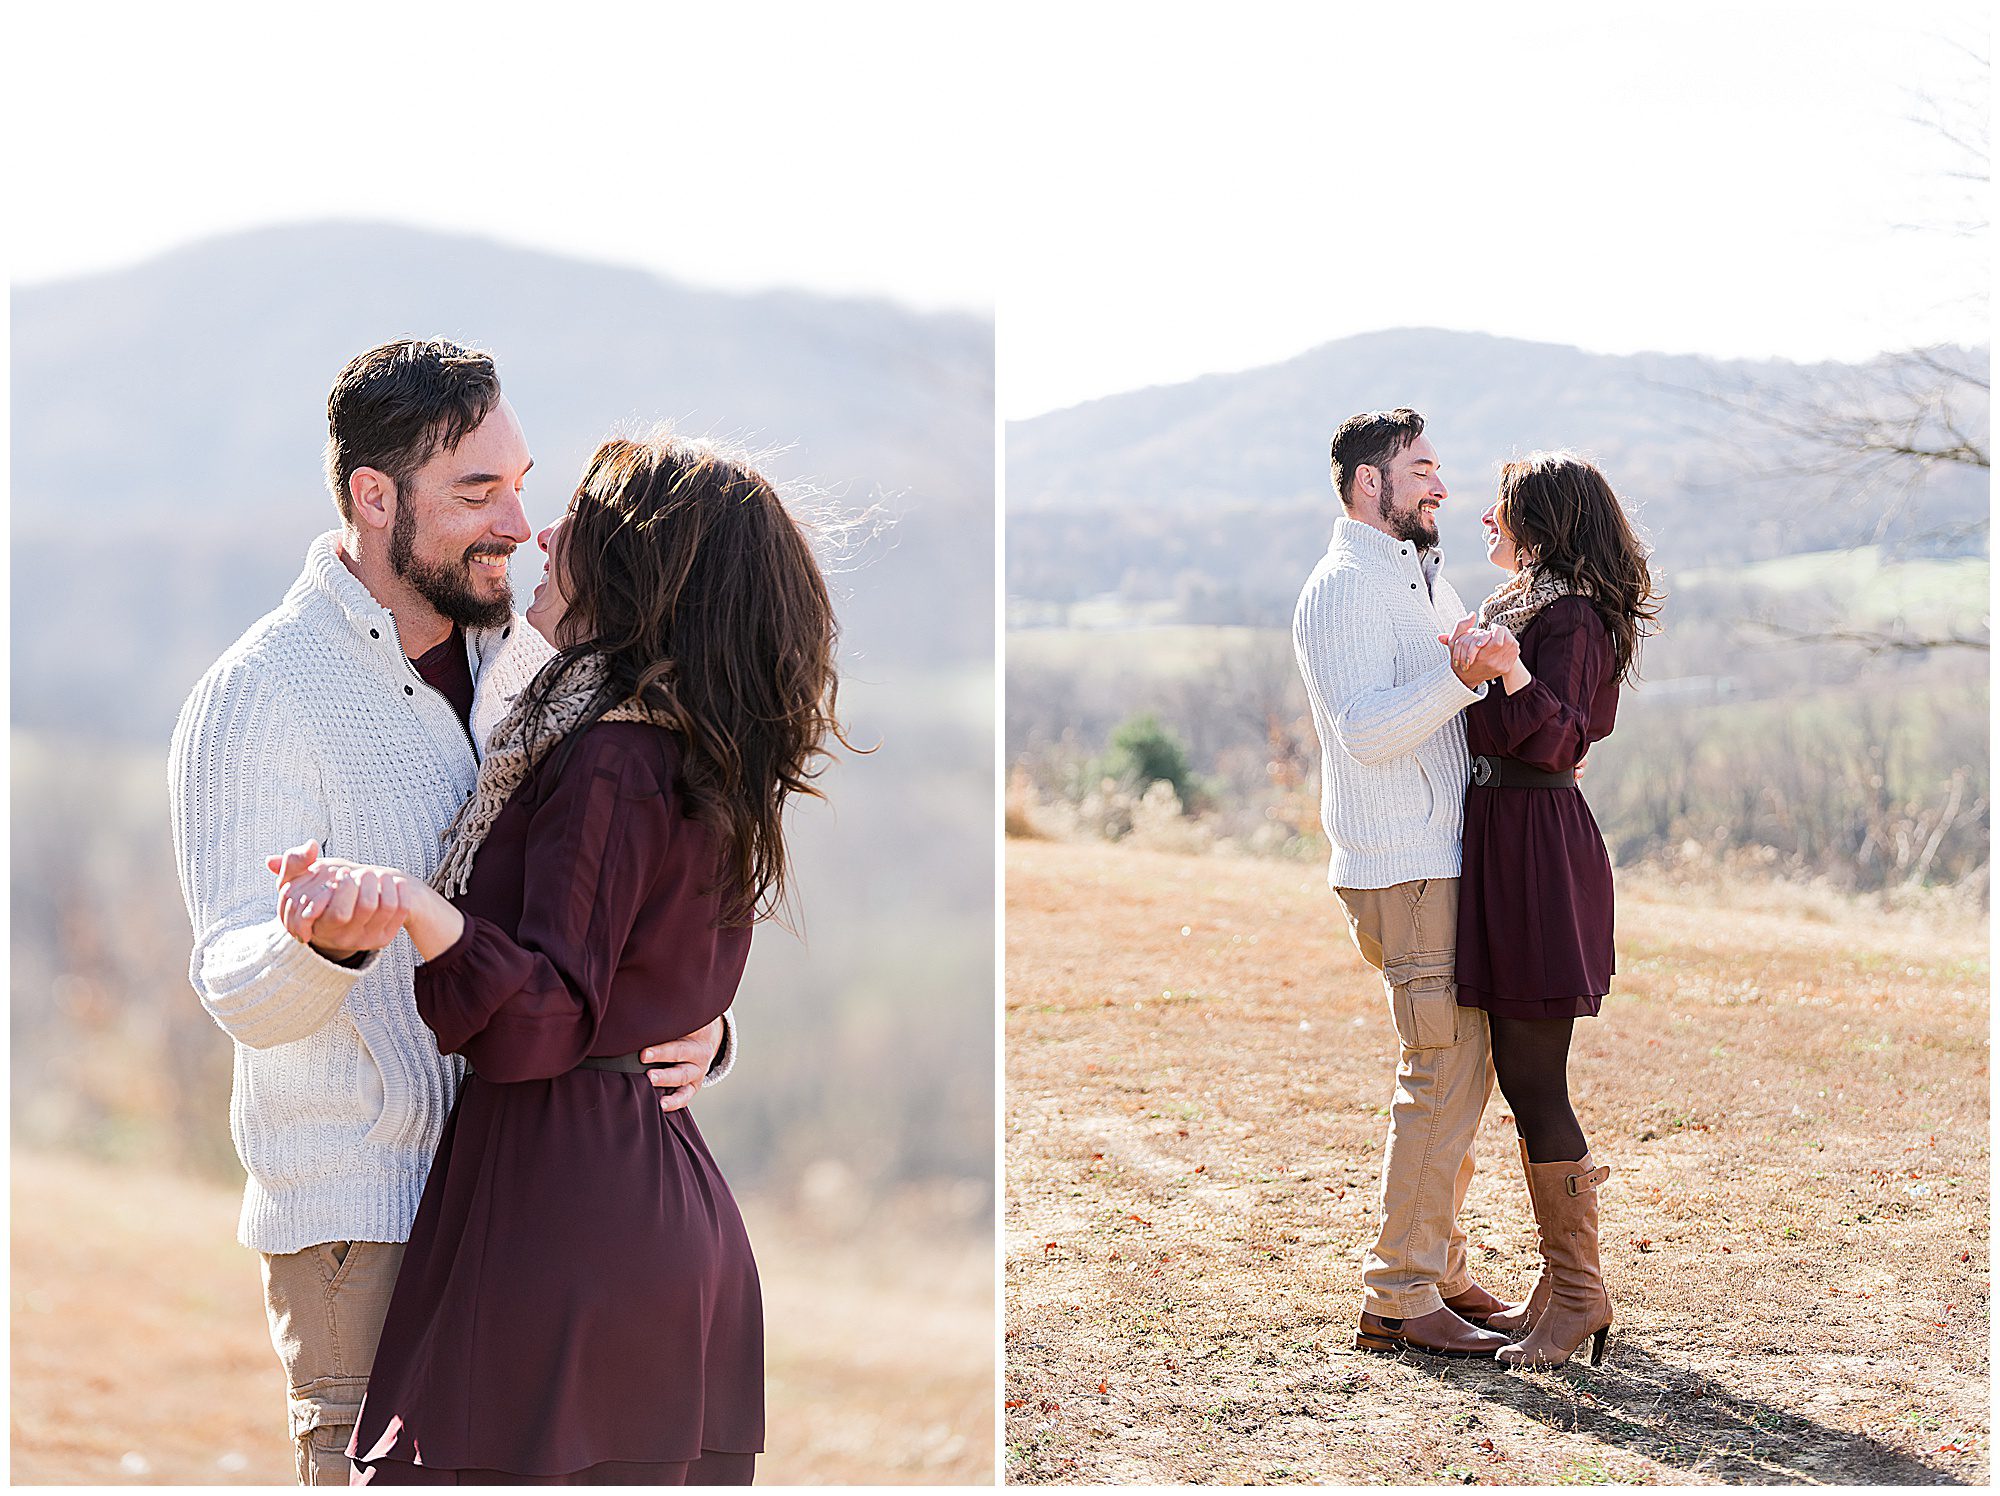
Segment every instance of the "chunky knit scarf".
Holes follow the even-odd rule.
[[[534,687],[524,690],[493,731],[486,756],[480,764],[474,791],[442,835],[445,856],[430,884],[450,898],[465,892],[475,855],[507,802],[545,755],[581,723],[593,703],[601,696],[609,674],[602,655],[587,655],[568,670],[558,690],[546,699],[531,722],[527,714]],[[596,721],[659,722],[658,716],[633,698],[595,717]]]
[[[1571,581],[1533,562],[1527,562],[1485,600],[1477,610],[1478,625],[1483,628],[1497,623],[1505,625],[1517,638],[1545,606],[1563,596],[1585,594]]]

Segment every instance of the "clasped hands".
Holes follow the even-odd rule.
[[[277,878],[278,915],[288,932],[333,961],[347,961],[360,952],[387,947],[407,922],[417,881],[395,869],[322,857],[317,839],[267,859],[267,867]]]
[[[279,919],[292,936],[334,962],[348,961],[361,952],[386,948],[417,914],[424,929],[411,931],[421,954],[434,955],[454,941],[462,925],[458,911],[425,883],[399,870],[322,857],[317,839],[267,858],[267,869],[276,876]],[[694,1033],[638,1051],[665,1113],[686,1108],[701,1087],[724,1036],[723,1020],[718,1018]]]
[[[1508,675],[1520,664],[1520,642],[1503,623],[1478,628],[1475,615],[1467,615],[1459,620],[1450,633],[1438,635],[1439,642],[1449,647],[1453,672],[1468,688]]]

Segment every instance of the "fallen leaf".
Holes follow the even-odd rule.
[[[1005,1409],[1012,1410],[1024,1406],[1027,1399],[1012,1399],[1005,1402]]]
[[[1108,1380],[1100,1380],[1097,1391],[1101,1395],[1108,1395]]]

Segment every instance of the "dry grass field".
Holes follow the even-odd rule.
[[[283,1381],[266,1334],[256,1258],[234,1242],[237,1194],[214,1185],[52,1155],[17,1152],[13,1157],[11,1474],[14,1483],[290,1484],[293,1460],[285,1437]],[[745,1203],[766,1295],[770,1451],[759,1463],[759,1483],[990,1483],[993,1477],[992,1267],[986,1239],[938,1239],[913,1229],[876,1233],[868,1246],[809,1239],[783,1220]]]
[[[1737,900],[1621,878],[1620,974],[1602,1019],[1580,1023],[1572,1070],[1580,1117],[1613,1176],[1603,1191],[1605,1270],[1619,1314],[1604,1365],[1535,1373],[1350,1350],[1361,1252],[1371,1236],[1395,1044],[1378,978],[1359,961],[1319,867],[1019,840],[1008,846],[1006,1479],[1031,1483],[1972,1483],[1988,1481],[1988,968],[1984,920],[1780,894]],[[1531,1224],[1502,1099],[1494,1095],[1465,1217],[1479,1276],[1498,1292],[1521,1291],[1533,1266]]]

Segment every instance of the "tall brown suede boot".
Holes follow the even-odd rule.
[[[1553,1367],[1565,1363],[1586,1339],[1594,1337],[1591,1365],[1600,1363],[1614,1314],[1604,1285],[1599,1261],[1598,1188],[1611,1172],[1608,1166],[1593,1166],[1589,1153],[1575,1162],[1526,1163],[1530,1193],[1542,1241],[1545,1279],[1551,1285],[1543,1310],[1523,1340],[1498,1352],[1498,1359],[1509,1366]]]
[[[1548,1237],[1539,1212],[1536,1212],[1542,1264],[1526,1301],[1505,1311],[1486,1316],[1485,1323],[1490,1328],[1513,1337],[1525,1335],[1546,1308],[1553,1280],[1547,1266],[1548,1254]],[[1529,1181],[1532,1210],[1532,1170],[1525,1141],[1517,1136],[1517,1145],[1525,1178]]]

